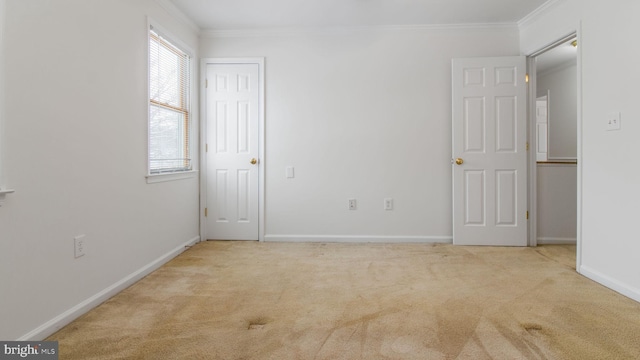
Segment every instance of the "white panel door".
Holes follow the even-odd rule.
[[[206,70],[207,86],[206,90],[207,202],[206,231],[207,239],[230,240],[259,240],[259,212],[258,208],[259,174],[259,70],[258,64],[208,64]]]
[[[501,57],[497,58],[480,58],[452,59],[453,147],[453,244],[461,245],[527,246],[527,210],[526,87],[526,57]]]
[[[548,104],[547,97],[543,97],[536,100],[536,161],[547,161],[548,143]]]

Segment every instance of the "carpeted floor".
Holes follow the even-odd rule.
[[[457,247],[449,245],[413,244],[402,245],[227,242],[204,242],[198,244],[139,282],[46,339],[60,341],[60,359],[438,359],[640,359],[640,305],[575,273],[575,246],[544,246],[535,248]]]

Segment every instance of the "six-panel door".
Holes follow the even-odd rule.
[[[459,245],[527,246],[526,173],[527,166],[526,131],[526,106],[525,57],[504,57],[500,58],[479,58],[457,59],[452,60],[453,119],[452,157],[460,161],[452,161],[453,173],[453,243]]]
[[[207,169],[207,205],[208,211],[206,229],[208,239],[233,240],[258,240],[259,224],[258,196],[259,136],[259,81],[258,76],[259,68],[258,64],[209,64],[206,69],[208,85],[206,89]]]

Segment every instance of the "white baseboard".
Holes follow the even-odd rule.
[[[570,244],[576,244],[578,239],[574,238],[566,238],[544,237],[540,237],[538,238],[537,239],[537,244],[542,245],[551,245]]]
[[[165,254],[133,273],[73,307],[17,339],[19,341],[40,341],[57,331],[79,317],[125,289],[157,269],[184,251],[190,246],[200,241],[200,236],[193,238]]]
[[[633,287],[618,281],[614,279],[588,267],[589,266],[582,265],[579,272],[584,276],[605,286],[617,292],[638,302],[640,302],[640,289]]]
[[[345,243],[448,243],[448,244],[452,243],[452,236],[378,236],[356,235],[265,235],[264,237],[265,241],[278,242],[322,242]]]

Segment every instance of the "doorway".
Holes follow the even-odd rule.
[[[578,37],[576,33],[572,33],[529,56],[529,71],[532,80],[530,99],[531,108],[530,125],[530,142],[534,148],[530,157],[531,209],[533,214],[530,231],[530,245],[545,244],[579,244],[579,171],[580,167],[579,158],[579,115],[580,111],[579,96],[579,64]],[[579,264],[579,250],[576,259]]]
[[[202,118],[203,167],[201,185],[203,208],[201,219],[203,238],[209,240],[263,240],[264,228],[264,81],[263,59],[203,59],[202,64]]]

